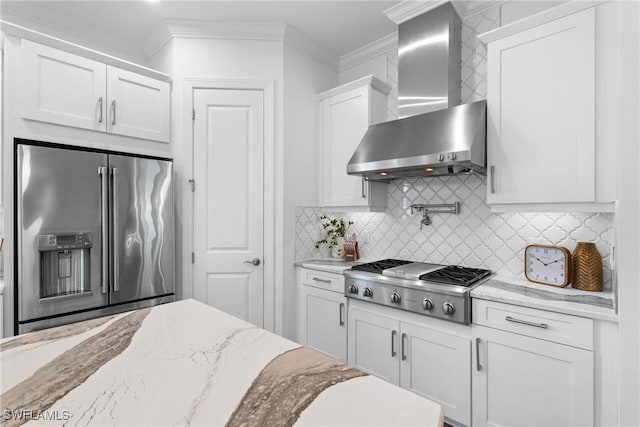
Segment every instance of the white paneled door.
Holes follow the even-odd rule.
[[[259,326],[263,326],[264,271],[262,262],[264,239],[263,213],[264,97],[262,90],[196,89],[193,96],[195,113],[194,128],[194,177],[196,185],[194,198],[195,297],[212,306]]]

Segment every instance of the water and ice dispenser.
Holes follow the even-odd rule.
[[[38,235],[38,248],[40,255],[40,299],[68,296],[91,292],[90,259],[90,252],[93,245],[93,233],[83,232],[85,233],[48,234]]]

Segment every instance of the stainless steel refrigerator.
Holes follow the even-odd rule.
[[[174,301],[174,272],[175,265],[172,169],[172,160],[77,148],[16,139],[16,189],[16,290],[17,300],[16,333],[22,333],[166,302]]]

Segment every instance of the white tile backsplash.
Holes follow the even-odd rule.
[[[561,245],[573,250],[577,241],[596,241],[606,268],[611,267],[611,249],[613,245],[613,215],[608,213],[492,213],[482,197],[486,192],[486,177],[478,175],[469,175],[424,179],[410,179],[391,182],[388,191],[388,208],[386,213],[331,212],[317,207],[297,207],[296,212],[296,260],[324,257],[328,256],[327,247],[316,249],[313,244],[323,235],[319,217],[322,213],[354,221],[351,231],[359,236],[362,257],[369,259],[392,257],[411,260],[485,268],[501,273],[523,278],[524,247],[531,243],[539,243]],[[410,214],[410,205],[418,203],[450,203],[460,201],[460,214],[431,214],[432,224],[420,229],[421,213]]]
[[[486,177],[479,174],[425,179],[412,179],[393,181],[388,188],[388,207],[385,213],[332,212],[318,207],[296,207],[296,260],[329,257],[327,247],[315,248],[314,243],[323,236],[319,216],[325,213],[354,221],[351,231],[358,234],[362,257],[371,260],[389,257],[446,264],[465,265],[471,267],[488,268],[495,272],[523,278],[524,248],[531,243],[539,243],[561,245],[573,250],[577,241],[595,241],[602,256],[605,268],[611,268],[615,232],[613,213],[492,213],[486,202]],[[462,98],[465,103],[486,98],[486,48],[475,38],[478,33],[488,31],[500,25],[500,9],[493,8],[464,20],[462,30]],[[420,228],[421,213],[410,214],[410,205],[418,203],[451,203],[458,200],[461,205],[460,214],[431,214],[432,225]],[[397,56],[388,55],[388,82],[393,88],[388,101],[388,119],[397,118]]]

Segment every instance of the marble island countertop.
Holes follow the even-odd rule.
[[[602,320],[617,322],[617,314],[615,308],[615,297],[611,291],[593,292],[577,290],[569,286],[562,288],[538,284],[522,279],[498,275],[471,290],[471,297],[541,309],[579,316]]]
[[[193,300],[177,302],[96,319],[5,339],[0,342],[2,426],[47,424],[52,425],[249,425],[442,425],[443,413],[439,405],[314,351]]]

